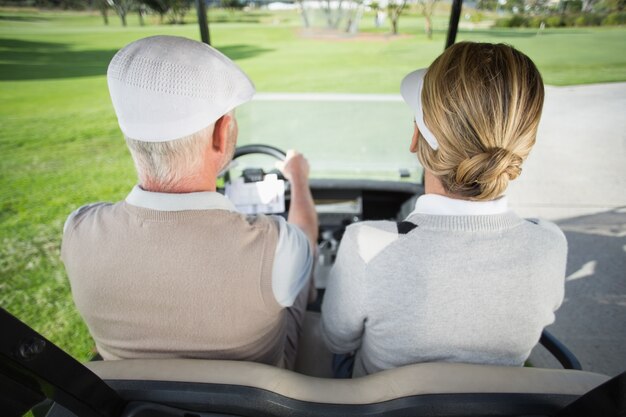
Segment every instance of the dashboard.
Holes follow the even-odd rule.
[[[319,229],[317,253],[318,257],[315,269],[315,286],[319,289],[325,289],[329,272],[336,258],[339,245],[347,226],[356,222],[371,220],[387,220],[398,221],[403,219],[413,210],[415,198],[424,193],[423,185],[404,180],[391,181],[358,179],[313,179],[308,180],[318,217]],[[266,145],[245,145],[236,149],[234,159],[223,173],[221,182],[224,192],[242,213],[278,213],[286,218],[290,204],[290,185],[282,179],[280,173],[274,170],[268,171],[249,165],[238,171],[236,159],[242,156],[257,154],[269,155],[280,160],[286,155],[279,149]]]
[[[415,183],[395,181],[359,180],[345,180],[311,179],[310,185],[320,222],[320,227],[331,226],[365,220],[383,220],[396,219],[404,203],[415,196],[423,194],[423,186]]]

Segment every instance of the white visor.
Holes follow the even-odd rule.
[[[438,147],[438,142],[433,133],[429,130],[424,121],[423,113],[422,100],[421,101],[424,77],[428,69],[426,68],[422,68],[410,73],[402,80],[400,88],[401,94],[404,100],[414,112],[415,121],[421,134],[432,149],[437,151]]]

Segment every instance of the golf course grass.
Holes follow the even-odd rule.
[[[115,201],[123,198],[135,183],[135,175],[109,100],[105,76],[108,62],[117,50],[133,40],[157,34],[177,35],[198,39],[198,27],[191,23],[184,25],[156,25],[150,17],[146,26],[139,26],[134,15],[130,17],[128,27],[121,27],[115,16],[110,16],[110,26],[104,26],[99,15],[84,13],[59,13],[0,9],[0,238],[0,305],[15,315],[80,360],[87,360],[93,353],[93,342],[74,308],[59,252],[63,223],[70,212],[85,203],[97,201]],[[429,40],[422,34],[422,17],[409,14],[400,20],[400,37],[389,37],[386,28],[374,28],[371,16],[364,16],[360,37],[330,36],[318,30],[303,31],[298,15],[292,12],[271,13],[262,11],[247,13],[210,10],[212,43],[239,64],[253,79],[259,92],[397,93],[400,80],[410,70],[428,65],[442,50],[445,38],[446,16],[438,16],[435,21],[434,40]],[[557,85],[626,81],[626,27],[611,28],[549,29],[539,34],[533,29],[477,29],[460,31],[458,40],[505,42],[517,47],[534,59],[548,84]],[[346,138],[341,152],[361,146],[356,125],[354,136]],[[281,123],[281,114],[276,114],[275,123]]]

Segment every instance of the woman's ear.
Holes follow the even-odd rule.
[[[419,130],[417,125],[414,121],[414,133],[411,141],[410,148],[410,152],[412,153],[416,153],[418,148],[419,132]]]

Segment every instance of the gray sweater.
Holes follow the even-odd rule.
[[[521,366],[539,338],[543,328],[554,321],[554,312],[563,301],[567,245],[564,235],[555,224],[544,221],[530,222],[508,212],[496,215],[448,216],[413,214],[406,219],[419,226],[405,235],[398,235],[396,223],[384,221],[359,223],[348,227],[341,244],[335,265],[332,270],[322,309],[322,333],[329,348],[336,353],[357,352],[354,377],[412,363],[432,361],[458,362]]]

